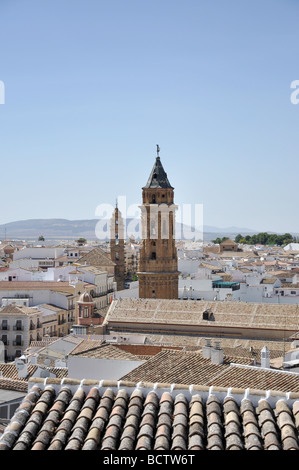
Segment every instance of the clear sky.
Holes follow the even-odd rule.
[[[291,103],[291,82],[299,79],[299,1],[292,0],[0,0],[0,80],[5,84],[5,103],[0,105],[0,135],[1,181],[0,224],[22,219],[45,218],[92,219],[99,204],[113,204],[118,196],[126,196],[128,205],[141,203],[141,188],[146,182],[155,160],[156,144],[160,145],[161,161],[175,190],[175,201],[179,204],[203,204],[204,224],[220,227],[239,226],[261,231],[299,231],[298,179],[299,175],[299,106]]]

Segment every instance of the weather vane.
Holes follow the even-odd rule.
[[[158,144],[156,145],[157,149],[157,156],[159,157],[160,148]]]

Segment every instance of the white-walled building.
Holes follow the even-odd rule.
[[[11,360],[22,355],[23,351],[28,347],[31,341],[36,341],[41,340],[41,331],[42,325],[41,320],[42,314],[38,309],[14,304],[9,304],[11,305],[3,306],[0,310],[0,338],[5,348],[5,355],[4,360]]]

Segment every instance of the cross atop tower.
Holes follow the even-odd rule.
[[[156,145],[157,149],[157,157],[159,157],[160,148],[158,144]]]

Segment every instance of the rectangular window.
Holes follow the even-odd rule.
[[[16,335],[15,344],[15,345],[20,346],[22,345],[22,336],[20,335]]]
[[[8,345],[7,335],[2,335],[2,338],[1,339],[4,344],[4,345]]]

